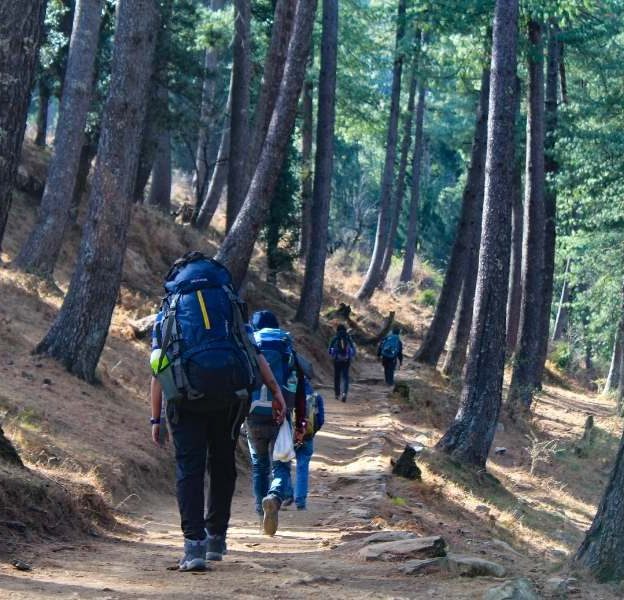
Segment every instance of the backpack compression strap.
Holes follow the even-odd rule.
[[[174,294],[164,319],[165,323],[165,327],[163,333],[161,348],[161,352],[157,367],[157,372],[160,372],[165,355],[171,341],[171,336],[175,319],[175,314],[180,294]]]

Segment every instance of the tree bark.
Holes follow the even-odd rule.
[[[310,76],[307,76],[303,87],[302,98],[302,133],[301,180],[301,193],[302,213],[300,243],[300,257],[305,260],[309,251],[311,239],[312,223],[313,170],[312,163],[313,125],[313,90],[314,86]],[[310,52],[311,58],[314,52]]]
[[[110,90],[105,106],[97,158],[89,200],[89,213],[86,221],[77,264],[66,296],[60,311],[50,330],[35,351],[55,357],[71,372],[89,382],[95,382],[95,370],[108,333],[111,318],[119,291],[138,160],[140,131],[145,117],[148,86],[158,28],[158,13],[154,0],[119,0],[117,10]]]
[[[251,35],[250,29],[251,15],[250,0],[234,0],[234,27],[235,31],[233,47],[232,88],[230,129],[230,154],[227,183],[226,231],[230,230],[243,203],[245,196],[246,161],[248,156],[250,95],[251,61],[250,53]]]
[[[555,341],[562,339],[567,330],[569,320],[568,309],[568,304],[571,292],[569,282],[569,276],[571,264],[571,258],[567,258],[564,278],[557,313],[553,330],[552,340]]]
[[[193,226],[200,230],[208,227],[215,213],[227,182],[230,150],[230,127],[231,115],[232,81],[231,79],[229,89],[228,98],[225,109],[225,115],[221,140],[216,161],[204,199],[199,207],[197,206],[191,221]]]
[[[270,43],[264,63],[262,82],[255,111],[250,143],[245,142],[249,148],[245,168],[245,178],[243,186],[243,198],[247,192],[258,162],[277,99],[282,78],[290,40],[292,34],[296,3],[291,0],[276,0]]]
[[[42,31],[46,0],[25,0],[18,2],[1,2],[0,7],[0,83],[0,159],[0,250],[10,209],[13,188],[19,163],[20,153],[25,131],[28,107]]]
[[[300,299],[295,318],[314,330],[318,328],[320,311],[323,299],[324,277],[328,235],[328,226],[331,196],[333,169],[336,89],[338,30],[338,0],[323,0],[323,9],[317,126],[313,200],[311,220],[315,227],[314,245],[309,246],[306,262],[306,270]]]
[[[50,89],[45,77],[45,75],[41,75],[38,82],[38,103],[36,125],[36,133],[34,143],[40,147],[45,147],[47,144],[48,118],[50,95]]]
[[[414,50],[414,54],[412,58],[412,71],[410,77],[407,108],[405,119],[403,136],[400,153],[399,166],[394,194],[391,204],[391,215],[388,238],[383,257],[380,275],[379,288],[384,285],[390,267],[395,245],[399,221],[403,205],[403,198],[405,193],[406,175],[409,151],[411,146],[412,130],[414,115],[416,90],[418,82],[418,73],[420,46],[418,45]],[[417,38],[420,42],[420,35],[416,33]]]
[[[165,214],[169,216],[171,209],[172,169],[170,132],[164,129],[159,136],[157,152],[152,173],[152,179],[148,203],[149,205],[157,208]]]
[[[194,187],[196,205],[200,206],[206,192],[211,175],[210,156],[210,150],[212,139],[215,133],[215,128],[213,122],[216,116],[215,98],[216,92],[216,82],[218,71],[218,53],[214,47],[206,47],[204,54],[204,72],[200,116],[200,122],[195,159],[196,170],[193,183]],[[216,12],[222,10],[225,4],[225,0],[211,0],[210,5],[211,11]]]
[[[415,357],[417,361],[436,367],[443,350],[453,322],[467,268],[473,237],[481,219],[485,171],[485,159],[487,143],[487,135],[489,79],[485,80],[490,70],[485,69],[482,76],[480,100],[479,101],[469,168],[463,195],[461,214],[449,262],[435,312],[424,340]],[[469,288],[466,293],[470,294]]]
[[[298,0],[293,29],[278,95],[258,164],[253,177],[242,208],[218,252],[217,259],[223,263],[231,270],[236,287],[240,286],[245,277],[259,232],[266,220],[270,201],[281,169],[296,116],[297,104],[305,74],[316,10],[316,0]]]
[[[85,140],[82,145],[77,172],[76,177],[76,182],[74,188],[69,215],[69,221],[76,222],[80,205],[83,197],[87,188],[88,180],[93,160],[97,153],[97,146],[89,140]]]
[[[620,316],[613,345],[612,356],[608,373],[602,393],[605,395],[610,393],[617,388],[620,378],[620,366],[623,352],[622,335],[622,331],[624,328],[624,320],[623,316]]]
[[[391,216],[391,204],[397,141],[402,71],[404,56],[402,45],[405,33],[406,0],[399,0],[398,7],[395,52],[393,72],[390,111],[386,142],[386,153],[380,188],[379,214],[373,251],[371,259],[365,279],[357,294],[359,300],[369,300],[379,284],[380,280],[383,257],[388,241]]]
[[[526,183],[524,211],[523,249],[522,266],[522,296],[518,346],[514,356],[514,362],[508,401],[508,409],[512,416],[522,410],[527,411],[531,406],[535,385],[540,344],[544,273],[544,190],[545,186],[544,173],[544,96],[543,41],[542,26],[538,21],[530,20],[528,25],[529,47],[528,70],[529,74],[527,128]]]
[[[473,147],[474,153],[470,163],[474,160],[474,167],[478,172],[475,176],[478,180],[474,201],[473,214],[471,218],[470,233],[470,242],[456,318],[456,325],[451,336],[448,350],[442,371],[446,376],[455,378],[460,376],[464,367],[472,322],[473,308],[479,262],[479,251],[481,240],[481,226],[485,178],[485,161],[487,138],[487,125],[489,106],[490,68],[484,68],[481,81],[481,87]]]
[[[91,101],[94,67],[98,44],[103,4],[103,0],[77,0],[66,74],[55,137],[54,151],[35,227],[15,260],[17,267],[51,279],[61,249],[69,217],[84,138],[84,130]]]
[[[601,582],[624,579],[624,435],[620,442],[613,469],[591,526],[573,559],[578,566],[588,569],[595,578]]]
[[[419,93],[416,107],[414,148],[412,159],[412,180],[405,253],[400,279],[402,283],[411,282],[413,275],[413,268],[418,239],[418,218],[420,207],[420,187],[422,168],[423,151],[424,149],[423,130],[426,96],[426,88],[423,80],[419,85]]]
[[[535,377],[535,387],[540,388],[545,364],[547,358],[553,296],[556,246],[556,234],[557,192],[554,177],[558,170],[558,163],[555,154],[556,133],[558,117],[558,80],[560,43],[558,37],[558,27],[554,22],[549,26],[548,37],[548,54],[546,76],[544,161],[545,174],[548,179],[544,196],[545,221],[544,230],[544,265],[542,299],[542,310],[540,320],[540,334]]]
[[[523,220],[522,184],[521,163],[517,156],[514,163],[514,169],[512,187],[512,232],[509,287],[507,305],[507,332],[506,336],[507,356],[512,357],[517,345],[522,295],[522,284],[521,280],[522,262]]]
[[[510,203],[509,190],[511,185],[514,151],[513,127],[516,89],[518,0],[497,0],[495,8],[492,51],[484,205],[484,213],[475,304],[466,368],[466,373],[458,411],[454,421],[438,443],[437,448],[451,455],[458,461],[484,468],[497,425],[500,410],[505,356],[505,328],[510,246]]]

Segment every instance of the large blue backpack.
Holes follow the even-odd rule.
[[[400,344],[400,340],[399,336],[395,334],[391,334],[386,337],[382,343],[381,352],[382,357],[390,359],[395,359],[399,354]]]
[[[224,266],[198,252],[192,252],[176,262],[166,277],[165,286],[167,294],[162,304],[161,345],[160,363],[156,370],[158,378],[164,359],[171,367],[177,396],[167,400],[182,400],[205,405],[207,401],[216,407],[228,400],[247,398],[256,385],[258,378],[258,370],[255,352],[246,330],[246,307],[234,292],[230,273]]]
[[[256,343],[269,364],[277,382],[280,386],[288,409],[293,409],[297,385],[296,356],[293,347],[292,340],[289,333],[281,329],[273,328],[264,328],[254,333]],[[273,395],[265,384],[253,394],[250,412],[252,419],[269,421],[273,419],[272,410]]]

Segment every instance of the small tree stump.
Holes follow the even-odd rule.
[[[392,473],[399,476],[413,480],[421,480],[421,471],[415,462],[416,452],[412,446],[406,445],[402,454],[399,458],[393,465]]]

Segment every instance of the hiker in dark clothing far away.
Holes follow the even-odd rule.
[[[235,452],[240,426],[248,411],[250,395],[261,380],[272,393],[271,409],[276,422],[283,421],[286,409],[284,398],[268,363],[255,343],[252,330],[246,324],[246,308],[234,292],[227,268],[197,252],[187,254],[174,263],[165,281],[166,297],[155,322],[152,339],[151,423],[153,442],[161,444],[161,417],[163,396],[166,403],[166,416],[175,448],[177,495],[184,538],[184,555],[177,565],[180,571],[205,570],[207,560],[221,560],[226,551],[226,537],[236,479]],[[210,478],[210,490],[205,514],[204,495],[204,479],[207,466]]]
[[[329,345],[328,351],[334,362],[334,388],[336,399],[346,403],[349,387],[349,371],[352,359],[356,356],[356,352],[355,345],[344,324],[337,325],[337,333],[332,339]]]
[[[377,355],[381,359],[384,370],[385,382],[389,385],[394,385],[394,374],[397,367],[397,362],[401,367],[403,359],[403,347],[400,338],[400,328],[395,326],[390,334],[383,339],[379,345]]]

